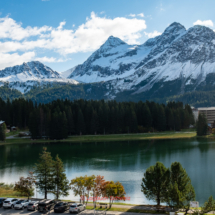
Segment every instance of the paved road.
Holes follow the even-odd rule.
[[[23,210],[7,209],[0,208],[0,215],[46,215],[41,213],[40,213],[37,211],[28,211],[25,209]],[[106,212],[107,215],[137,215],[137,213],[123,212],[111,211]],[[78,214],[80,215],[94,215],[94,211],[90,210],[86,210],[80,213]],[[64,213],[54,213],[54,211],[52,211],[51,210],[50,215],[67,215],[70,213],[67,211]],[[150,215],[152,214],[142,213],[138,213],[138,215]],[[102,212],[99,213],[95,215],[104,215],[104,213],[100,213]],[[45,214],[48,215],[49,215],[49,213]]]

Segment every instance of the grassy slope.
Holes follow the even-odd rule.
[[[13,139],[8,139],[7,138],[5,142],[0,142],[0,145],[8,144],[23,143],[34,143],[55,142],[93,142],[118,141],[130,141],[137,140],[158,139],[172,139],[191,138],[196,137],[196,132],[192,131],[193,132],[170,132],[154,133],[134,134],[126,134],[106,135],[90,135],[76,136],[72,136],[64,140],[55,140],[57,141],[51,140],[46,140],[42,139],[36,140],[32,140],[28,138],[19,138],[17,137]]]

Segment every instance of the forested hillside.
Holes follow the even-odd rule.
[[[43,137],[53,139],[61,139],[65,138],[69,135],[100,134],[134,133],[139,132],[174,130],[178,131],[183,128],[188,128],[190,124],[194,123],[192,111],[189,105],[184,105],[180,102],[171,102],[166,105],[148,101],[144,103],[140,101],[139,103],[129,102],[106,101],[102,100],[98,101],[77,100],[73,101],[67,100],[56,100],[46,104],[40,104],[34,103],[30,100],[18,99],[6,102],[0,99],[0,119],[5,121],[7,125],[14,125],[23,128],[28,127],[34,139]]]

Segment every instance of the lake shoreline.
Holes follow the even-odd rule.
[[[75,136],[71,136],[66,139],[60,140],[49,140],[41,139],[33,140],[29,138],[23,138],[15,137],[11,139],[6,139],[5,142],[0,142],[0,145],[14,144],[31,143],[46,143],[67,142],[108,142],[115,141],[119,142],[124,141],[128,141],[149,140],[158,140],[163,139],[161,140],[176,139],[185,139],[196,138],[196,132],[192,131],[193,132],[189,132],[185,131],[186,132],[169,132],[149,133],[128,134],[121,134],[101,135],[89,135]]]

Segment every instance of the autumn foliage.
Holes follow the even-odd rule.
[[[80,202],[82,201],[87,204],[88,201],[91,195],[94,205],[94,207],[96,207],[97,199],[98,201],[99,197],[104,197],[109,200],[109,206],[111,207],[114,200],[125,200],[125,195],[126,193],[123,186],[120,182],[106,181],[105,182],[104,176],[97,175],[97,176],[91,175],[93,176],[85,176],[77,177],[71,181],[70,185],[75,195],[80,197]]]

